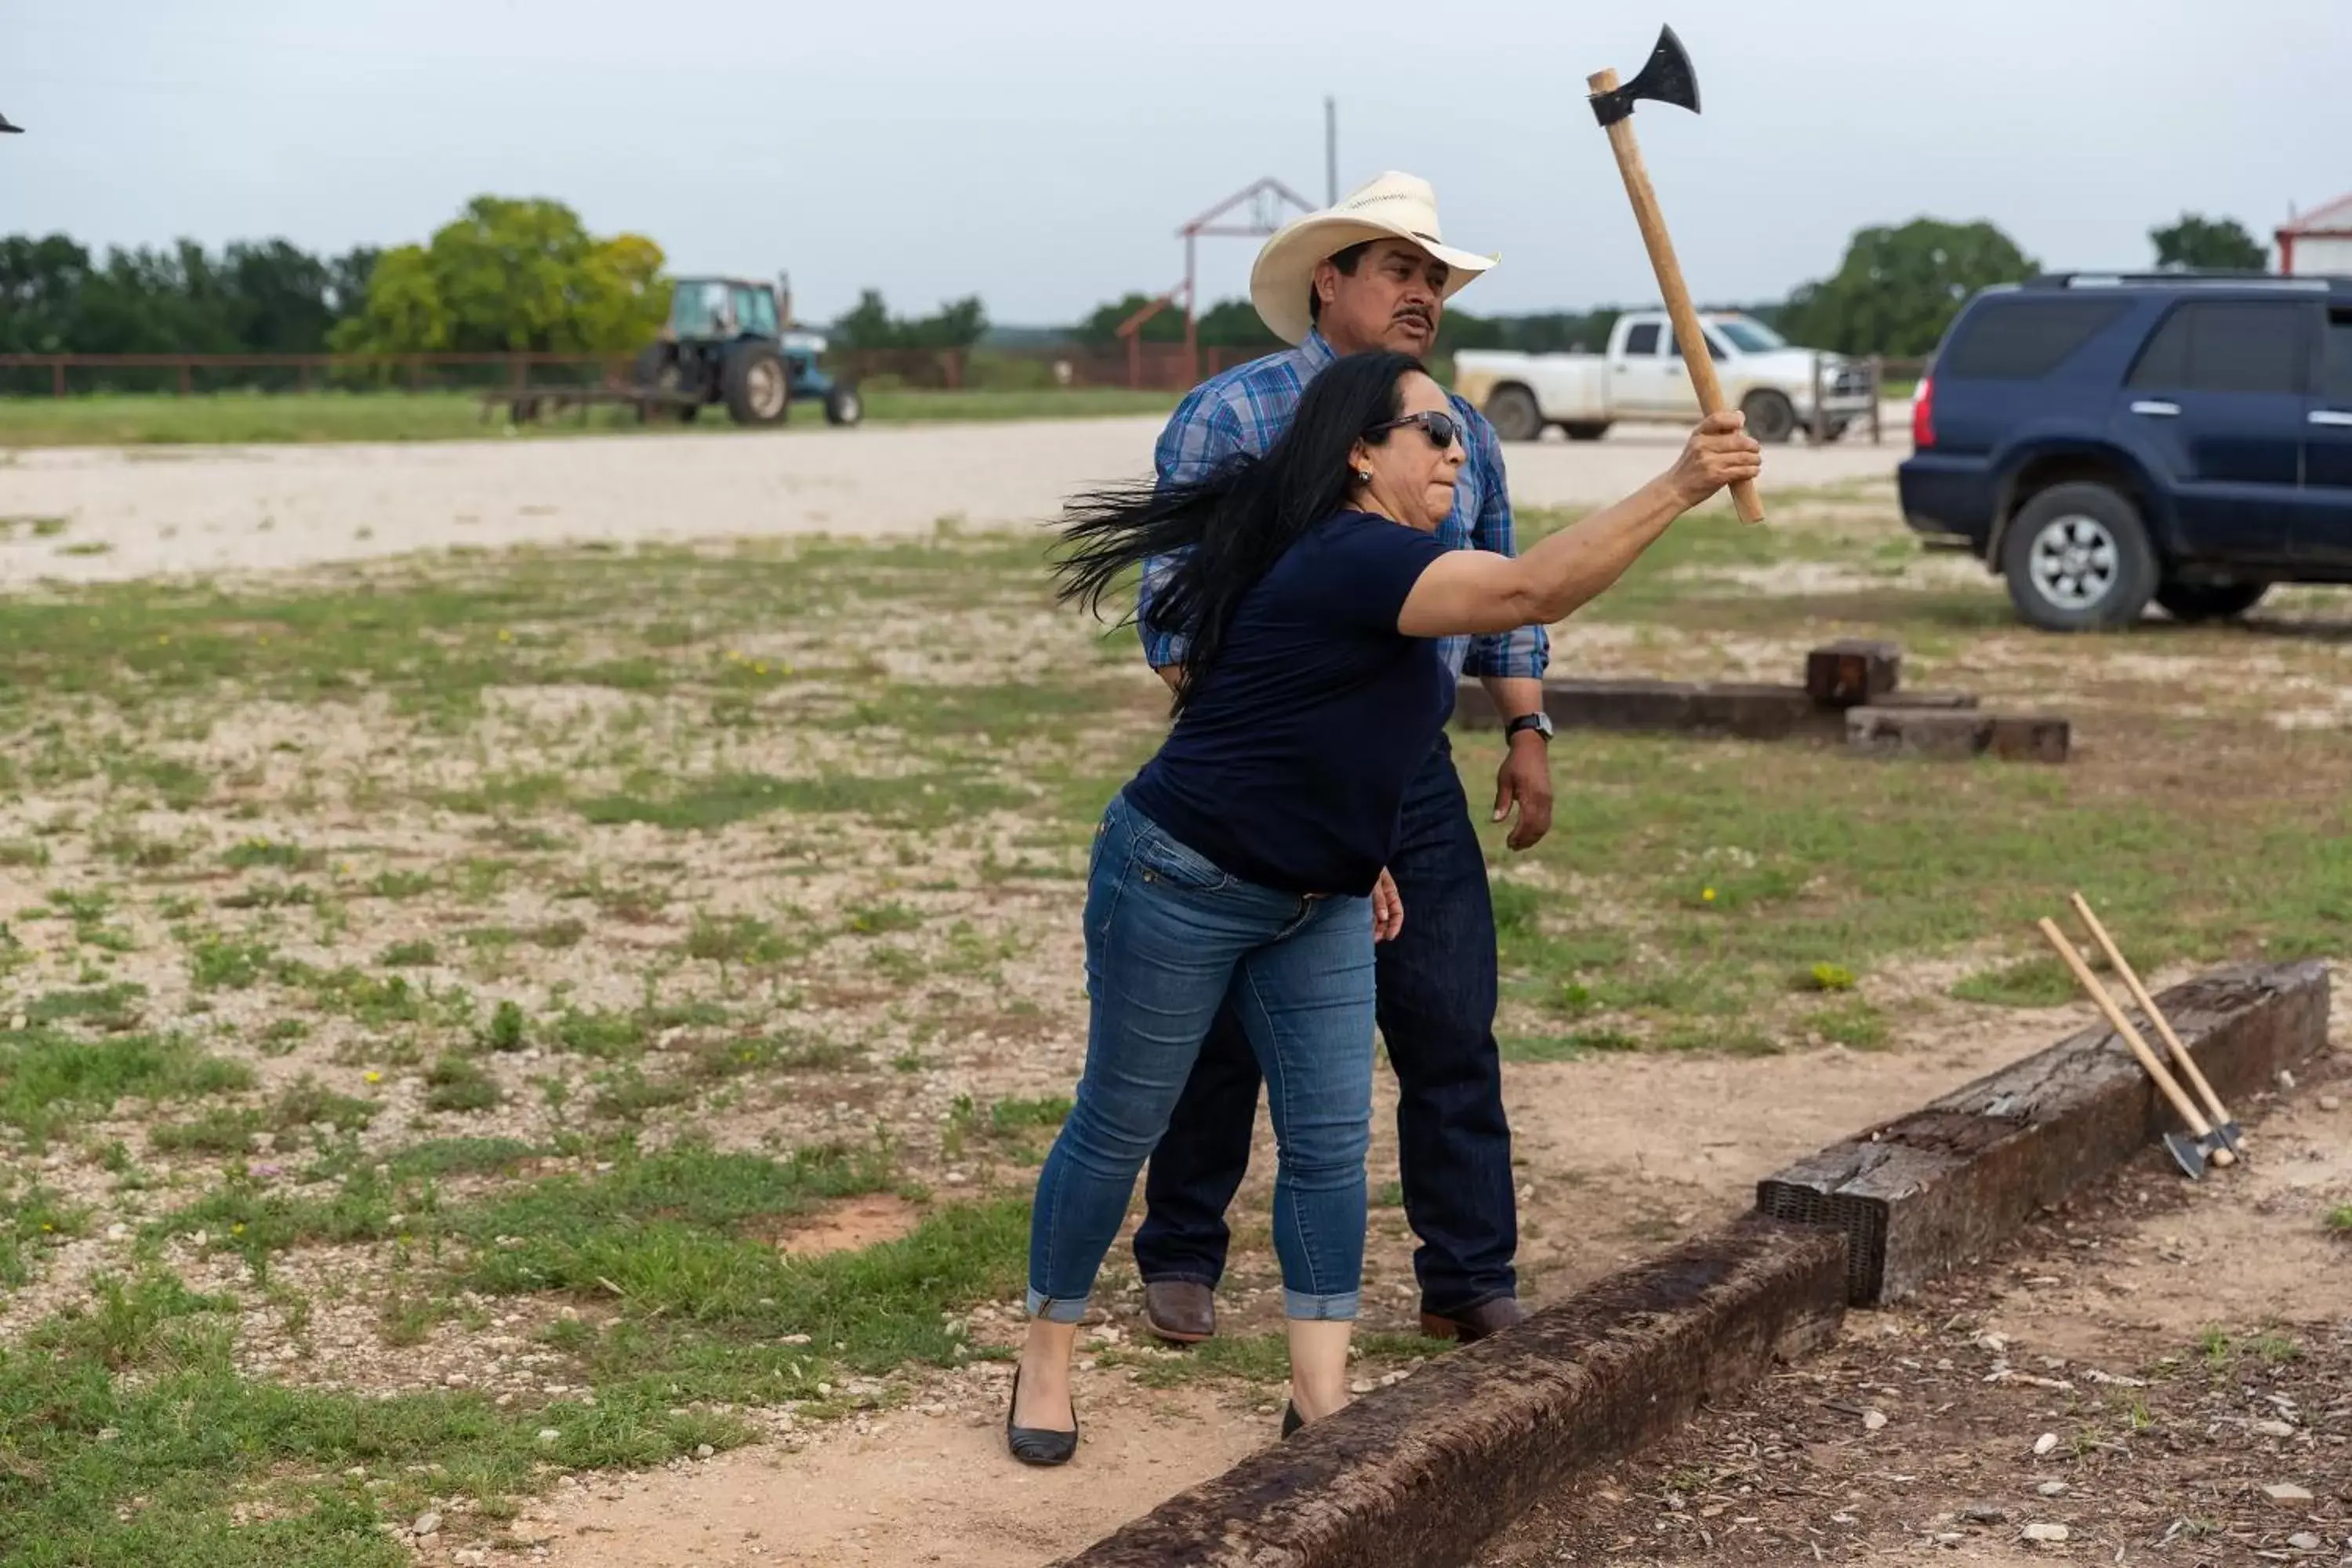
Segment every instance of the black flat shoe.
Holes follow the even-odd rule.
[[[1281,1436],[1286,1439],[1298,1431],[1305,1425],[1294,1402],[1286,1405],[1286,1411],[1281,1426]]]
[[[1006,1433],[1009,1450],[1018,1461],[1033,1466],[1050,1467],[1066,1463],[1075,1454],[1078,1441],[1073,1399],[1073,1430],[1066,1431],[1015,1426],[1013,1414],[1017,1405],[1019,1373],[1017,1367],[1006,1419]]]

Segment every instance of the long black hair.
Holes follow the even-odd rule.
[[[1202,672],[1215,661],[1242,598],[1307,530],[1345,508],[1350,487],[1349,452],[1358,440],[1380,446],[1390,433],[1371,429],[1401,412],[1402,377],[1424,368],[1414,356],[1383,350],[1340,356],[1309,383],[1286,429],[1261,458],[1244,454],[1188,483],[1098,488],[1083,493],[1066,506],[1061,533],[1065,552],[1055,567],[1058,602],[1078,601],[1095,614],[1130,570],[1165,554],[1181,557],[1154,592],[1146,630],[1188,637],[1173,710],[1181,713]]]

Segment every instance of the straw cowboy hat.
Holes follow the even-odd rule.
[[[1297,217],[1273,236],[1258,254],[1251,277],[1252,300],[1260,317],[1280,339],[1294,344],[1304,341],[1311,330],[1309,294],[1314,269],[1321,261],[1359,242],[1391,238],[1408,240],[1449,268],[1449,276],[1442,296],[1448,299],[1497,260],[1443,245],[1433,188],[1426,180],[1402,172],[1383,172],[1329,207]]]

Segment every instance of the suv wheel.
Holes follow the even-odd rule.
[[[2125,626],[2137,620],[2157,588],[2158,566],[2137,511],[2125,496],[2101,483],[2060,484],[2033,496],[2011,521],[2001,545],[2002,569],[2015,609],[2030,625],[2051,631],[2083,631]]]
[[[2157,590],[2155,601],[2178,621],[2188,623],[2234,617],[2252,608],[2264,595],[2269,584],[2263,583],[2198,584],[2168,582]]]

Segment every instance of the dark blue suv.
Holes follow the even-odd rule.
[[[2352,583],[2352,279],[2215,274],[2063,275],[1981,291],[1964,305],[1939,344],[1913,404],[1915,454],[1897,469],[1905,522],[1931,547],[1969,551],[2004,578],[2020,616],[2046,630],[2084,630],[2132,624],[2152,599],[2179,620],[2241,615],[2275,582]]]

